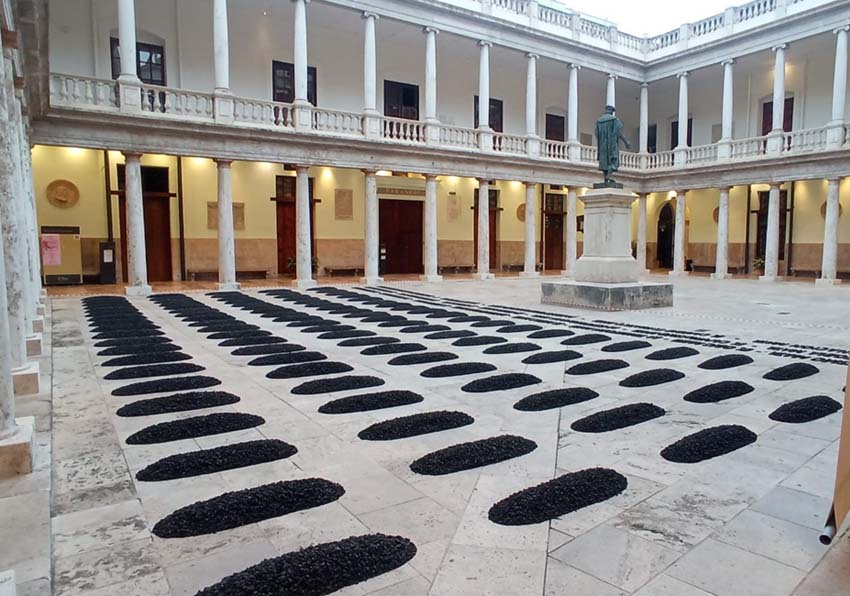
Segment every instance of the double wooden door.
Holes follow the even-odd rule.
[[[169,168],[141,166],[147,270],[148,282],[173,281],[171,234],[171,199],[172,195],[169,191]],[[128,262],[127,217],[125,191],[126,170],[124,165],[118,165],[119,211],[123,282],[128,282]]]
[[[667,203],[662,208],[660,212],[657,230],[657,260],[660,267],[669,269],[673,269],[674,252],[675,212],[671,204]]]
[[[564,223],[565,219],[564,206],[564,195],[556,194],[546,194],[543,206],[543,220],[544,228],[543,251],[544,259],[543,266],[545,270],[561,270],[565,269],[564,256]]]
[[[498,208],[499,190],[489,189],[489,239],[490,271],[498,269],[498,226],[499,206]],[[473,209],[474,261],[477,270],[478,262],[478,198],[479,194],[476,190]]]
[[[290,274],[295,274],[297,237],[296,218],[296,200],[297,178],[292,176],[277,176],[276,181],[276,195],[272,200],[276,202],[277,246],[277,252],[278,272],[283,275]],[[310,238],[313,258],[316,259],[315,232],[315,203],[313,195],[314,181],[311,177],[309,181],[310,217]]]
[[[379,248],[383,266],[381,274],[423,274],[423,202],[419,201],[388,199],[379,199]]]

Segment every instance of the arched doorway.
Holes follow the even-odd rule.
[[[662,208],[659,214],[657,233],[657,259],[659,267],[673,269],[674,249],[675,211],[671,203],[667,202]]]

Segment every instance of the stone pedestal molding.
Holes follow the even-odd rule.
[[[34,417],[17,418],[15,431],[11,435],[4,437],[0,437],[0,479],[21,475],[31,474],[33,466],[32,459],[34,427]],[[8,592],[8,588],[4,584],[4,576],[0,573],[0,596],[4,596],[6,593],[15,594],[13,582],[12,591]]]
[[[43,338],[41,333],[35,333],[26,337],[26,345],[27,357],[30,358],[39,357],[42,353],[42,344]]]
[[[39,374],[40,370],[37,362],[29,362],[26,366],[15,369],[12,369],[11,373],[14,395],[19,396],[34,395],[40,393],[40,378]]]
[[[605,188],[590,190],[583,197],[585,209],[584,216],[585,221],[583,255],[576,263],[573,278],[579,282],[604,283],[625,283],[638,281],[638,263],[631,254],[631,205],[636,197],[633,193],[620,189]]]

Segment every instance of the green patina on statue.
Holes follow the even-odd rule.
[[[604,174],[604,182],[595,184],[593,188],[620,188],[624,187],[613,179],[613,173],[619,170],[620,160],[620,150],[619,146],[621,139],[627,149],[632,146],[623,135],[623,124],[615,114],[615,106],[607,105],[605,109],[606,113],[597,120],[596,127],[596,134],[598,145],[598,167]]]

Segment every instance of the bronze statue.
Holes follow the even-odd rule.
[[[623,123],[615,116],[615,106],[607,105],[605,109],[606,113],[597,120],[596,127],[596,134],[598,145],[598,167],[604,174],[604,183],[594,184],[594,188],[622,188],[622,184],[617,183],[613,177],[613,173],[619,170],[620,160],[620,141],[622,140],[627,149],[631,148],[630,142],[622,135]]]

